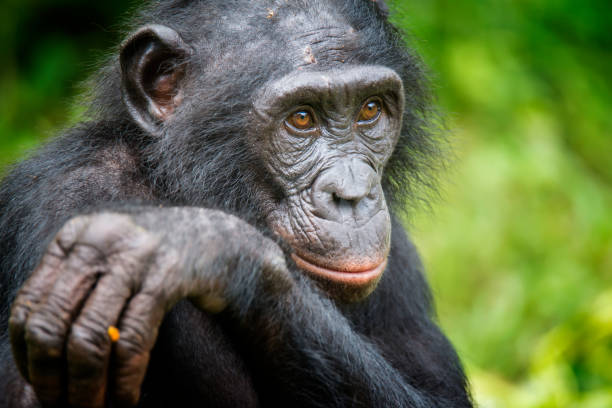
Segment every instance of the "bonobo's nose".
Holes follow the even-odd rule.
[[[322,173],[316,180],[312,189],[312,197],[314,209],[313,213],[322,218],[340,222],[351,221],[362,223],[367,221],[371,218],[384,206],[383,197],[380,181],[374,169],[361,159],[354,158],[350,160],[342,160]]]

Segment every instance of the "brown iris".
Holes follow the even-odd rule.
[[[309,111],[305,110],[300,110],[290,115],[287,119],[287,123],[292,127],[296,129],[301,131],[305,131],[310,130],[314,128],[314,122],[313,115]]]
[[[380,100],[374,99],[366,102],[362,107],[359,113],[357,121],[361,124],[371,123],[378,119],[382,110]]]

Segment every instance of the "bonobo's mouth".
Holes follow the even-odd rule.
[[[292,253],[291,256],[299,268],[314,275],[315,277],[322,278],[328,281],[332,281],[352,286],[366,286],[380,278],[386,267],[387,261],[386,257],[381,262],[376,265],[357,266],[345,265],[340,269],[332,269],[317,265],[303,258],[295,253]]]

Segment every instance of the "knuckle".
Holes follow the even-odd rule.
[[[91,366],[104,364],[110,350],[110,340],[107,335],[106,330],[100,325],[87,324],[79,323],[75,323],[72,327],[67,346],[67,351],[72,361],[76,361],[81,365]]]
[[[13,306],[11,312],[8,323],[11,330],[22,329],[25,325],[30,309],[27,305],[23,303],[18,299]]]
[[[53,359],[60,358],[63,350],[63,331],[60,323],[53,319],[49,319],[38,316],[32,316],[28,321],[26,325],[25,338],[28,348],[31,352],[31,360],[42,359]]]
[[[96,243],[80,243],[75,244],[70,255],[71,258],[70,262],[75,262],[86,271],[97,270],[96,266],[102,266],[106,258],[103,248],[99,247]]]
[[[23,340],[24,331],[27,319],[27,311],[20,307],[13,307],[11,314],[8,321],[8,329],[11,342],[14,344]]]
[[[41,269],[49,268],[53,269],[67,256],[74,244],[74,242],[68,242],[68,240],[64,240],[58,235],[48,246],[42,259],[40,263],[37,268],[33,274],[34,275]]]
[[[124,322],[121,331],[121,335],[117,343],[117,349],[123,358],[129,358],[130,356],[143,355],[147,353],[149,349],[147,332],[151,332],[155,333],[157,329],[147,328],[145,324],[135,319],[131,319]]]
[[[45,315],[48,318],[54,320],[68,321],[70,317],[73,312],[72,308],[73,306],[71,300],[67,298],[67,295],[56,293],[58,292],[51,292],[48,297],[46,303],[40,308],[40,313]]]
[[[16,347],[24,342],[25,326],[26,321],[20,317],[16,318],[11,316],[8,323],[8,329],[10,341],[13,346]]]
[[[90,216],[81,215],[72,218],[65,223],[60,229],[56,235],[54,242],[58,245],[65,254],[69,252],[77,241],[82,232],[90,222]]]

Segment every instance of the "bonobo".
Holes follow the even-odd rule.
[[[399,31],[387,20],[387,9],[381,0],[155,0],[133,18],[133,29],[117,54],[96,76],[84,120],[7,173],[0,190],[0,278],[2,318],[0,322],[0,407],[70,406],[213,407],[297,406],[314,407],[471,407],[464,374],[452,347],[433,322],[430,296],[416,252],[396,218],[437,159],[435,139],[430,133],[430,99],[419,60],[405,47]]]

